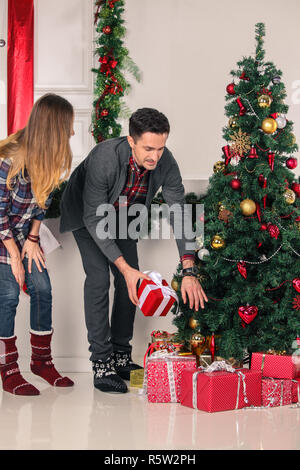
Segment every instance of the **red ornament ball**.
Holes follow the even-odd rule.
[[[287,168],[291,169],[295,169],[297,166],[297,158],[291,157],[286,160],[286,164]]]
[[[298,183],[293,183],[291,186],[291,188],[295,193],[297,197],[300,197],[300,184]]]
[[[235,190],[239,190],[241,187],[241,181],[237,178],[235,178],[231,180],[230,183],[231,188]]]
[[[226,88],[227,93],[231,95],[235,95],[235,92],[236,94],[234,87],[235,89],[235,83],[230,83]]]
[[[108,116],[109,112],[108,109],[103,109],[101,112],[101,116],[104,117]]]

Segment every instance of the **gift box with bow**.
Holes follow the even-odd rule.
[[[248,369],[236,369],[232,367],[224,361],[216,361],[206,368],[200,368],[195,371],[191,370],[186,370],[182,372],[181,381],[181,404],[185,406],[209,412],[232,410],[252,406],[261,406],[261,378],[262,376],[260,371],[252,371]]]
[[[175,352],[169,352],[166,350],[160,350],[154,352],[151,356],[147,358],[145,367],[144,386],[144,394],[148,394],[148,401],[154,403],[180,402],[181,392],[181,376],[183,371],[187,369],[196,370],[196,360],[195,356],[180,356]]]
[[[161,276],[160,273],[153,271],[145,271],[144,273],[148,275],[151,279],[150,281],[143,279],[138,288],[139,307],[145,316],[165,316],[176,301],[178,305],[178,298],[176,293]]]
[[[260,352],[252,353],[251,364],[251,370],[261,370],[263,376],[268,377],[282,379],[293,379],[297,377],[298,371],[293,356],[287,355],[271,354]]]
[[[262,378],[262,406],[269,407],[273,407],[287,405],[292,403],[292,381],[287,379]]]

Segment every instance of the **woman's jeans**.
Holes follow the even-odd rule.
[[[39,271],[34,261],[32,263],[31,275],[28,271],[28,260],[24,258],[23,263],[25,271],[25,282],[30,299],[30,328],[35,331],[51,331],[52,327],[52,301],[51,284],[47,270],[42,267],[42,272]],[[20,289],[11,270],[11,266],[6,264],[0,263],[0,337],[9,337],[14,336],[15,319],[17,307],[19,302]]]

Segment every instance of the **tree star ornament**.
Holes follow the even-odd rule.
[[[236,154],[237,154],[241,157],[243,157],[251,148],[251,141],[250,136],[239,128],[239,130],[233,133],[230,138],[233,142],[231,146],[232,151]]]

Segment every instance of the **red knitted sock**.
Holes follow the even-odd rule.
[[[52,336],[52,332],[49,334],[36,334],[31,332],[31,344],[32,348],[31,365],[31,370],[34,374],[39,376],[46,380],[50,385],[60,387],[69,387],[74,385],[74,382],[67,377],[62,377],[56,369],[52,361],[51,353],[51,349],[50,345]]]
[[[39,390],[31,384],[26,381],[21,374],[17,363],[18,355],[17,349],[15,343],[17,337],[13,337],[9,338],[0,338],[0,368],[1,376],[3,384],[3,390],[16,395],[31,396],[40,394]]]

